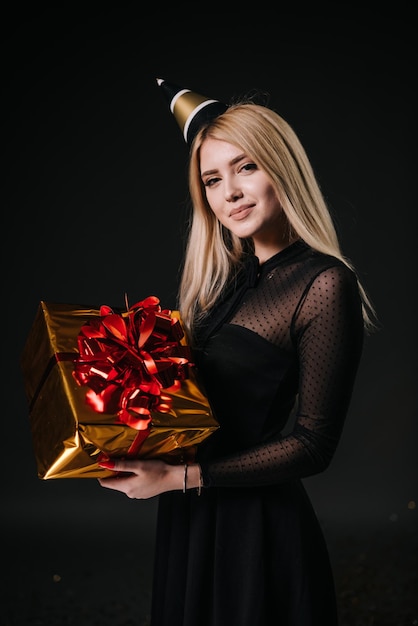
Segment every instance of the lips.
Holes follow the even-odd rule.
[[[233,209],[232,210],[229,215],[232,219],[236,220],[240,220],[245,218],[251,212],[252,208],[253,205],[247,204],[246,205],[242,205]]]

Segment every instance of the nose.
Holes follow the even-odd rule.
[[[231,186],[225,190],[225,196],[227,201],[230,202],[234,202],[240,198],[242,198],[243,194],[241,190],[240,190],[235,186]]]

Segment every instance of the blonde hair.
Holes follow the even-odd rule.
[[[342,253],[334,224],[307,155],[296,134],[287,122],[273,110],[261,105],[247,102],[232,105],[222,114],[200,129],[192,145],[189,164],[189,189],[192,211],[179,291],[179,309],[187,332],[192,336],[194,323],[204,317],[219,297],[227,281],[239,267],[244,253],[252,249],[251,241],[240,239],[220,224],[209,206],[200,174],[200,148],[207,137],[228,142],[238,147],[251,158],[270,178],[274,185],[288,223],[289,241],[296,236],[303,240],[314,249],[339,259],[354,271],[352,264]],[[363,316],[366,329],[372,330],[374,313],[373,307],[362,285],[358,280],[363,309]]]

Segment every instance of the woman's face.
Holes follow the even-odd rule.
[[[259,257],[264,255],[263,249],[268,248],[267,256],[283,248],[283,235],[284,215],[274,187],[266,173],[257,166],[251,158],[234,145],[224,141],[208,138],[202,144],[200,150],[200,171],[208,202],[217,219],[228,229],[241,238],[252,238],[255,245],[255,252]]]

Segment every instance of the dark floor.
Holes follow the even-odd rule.
[[[98,505],[95,519],[83,518],[83,506],[75,515],[63,508],[59,516],[59,502],[54,516],[42,515],[42,511],[23,514],[12,523],[3,523],[3,590],[5,597],[1,604],[0,625],[5,626],[147,626],[149,613],[155,507],[152,503],[130,501],[123,505],[120,517]],[[358,526],[324,523],[335,574],[341,622],[340,626],[418,626],[418,582],[417,571],[418,533],[410,522],[399,525],[389,521],[383,524]]]
[[[328,528],[326,533],[335,575],[341,626],[418,626],[418,530],[411,527],[400,527],[392,523],[387,527],[376,529],[372,527],[361,529],[341,526]]]

